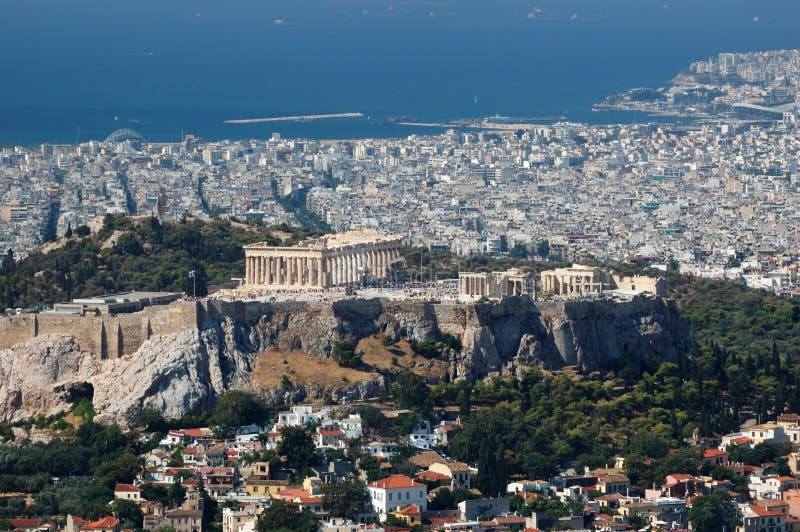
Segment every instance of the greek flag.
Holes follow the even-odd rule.
[[[194,269],[193,269],[188,272],[188,278],[191,279],[195,278],[196,273]]]

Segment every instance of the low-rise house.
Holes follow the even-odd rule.
[[[421,451],[408,459],[408,462],[420,469],[420,470],[429,469],[433,463],[439,463],[444,464],[448,462],[438,453],[434,451]]]
[[[366,445],[366,454],[375,458],[390,459],[396,455],[397,451],[397,443],[374,441]]]
[[[204,460],[204,456],[199,448],[195,446],[190,446],[183,449],[182,453],[182,457],[184,464],[196,464]]]
[[[707,449],[703,451],[702,460],[702,464],[704,467],[725,466],[728,464],[729,458],[729,452],[718,449]]]
[[[753,475],[749,477],[748,488],[750,496],[753,500],[764,499],[780,499],[783,492],[789,490],[797,488],[796,480],[792,477],[786,476],[772,476],[764,477]]]
[[[741,524],[737,525],[736,532],[786,532],[786,515],[779,511],[770,510],[754,504],[746,504],[739,504],[739,512],[741,516]]]
[[[203,504],[203,500],[195,485],[190,485],[187,488],[186,498],[179,508],[167,510],[161,509],[156,509],[152,515],[145,515],[144,527],[150,529],[156,529],[164,527],[170,527],[174,528],[176,532],[201,532],[202,528]]]
[[[788,514],[794,517],[800,518],[800,489],[791,489],[784,491],[781,495],[783,501],[789,505]]]
[[[652,501],[647,500],[624,502],[620,505],[619,513],[628,519],[633,512],[646,517],[653,526],[657,526],[659,522],[670,524],[673,528],[685,528],[687,524],[687,510],[686,503],[683,499],[663,497]]]
[[[404,521],[408,526],[421,525],[422,523],[422,512],[418,504],[410,504],[399,508],[389,514],[392,515],[398,519]]]
[[[30,519],[20,518],[15,518],[13,519],[8,519],[9,523],[14,531],[29,532],[37,532],[51,530],[52,526],[45,526],[42,519],[34,518]]]
[[[177,478],[190,478],[195,476],[197,471],[196,468],[190,467],[185,467],[183,468],[168,468],[164,470],[163,479],[163,483],[170,484],[174,483]]]
[[[80,528],[88,522],[88,521],[80,517],[69,514],[67,516],[65,527],[65,532],[79,532]]]
[[[325,420],[329,419],[329,411],[326,409],[314,412],[312,407],[307,405],[292,406],[289,411],[280,412],[278,416],[278,425],[287,426],[306,426],[315,423],[320,423]]]
[[[387,478],[373,482],[367,485],[371,505],[374,512],[384,514],[410,504],[417,504],[423,512],[427,510],[427,485],[416,482],[406,475],[393,475]]]
[[[540,480],[536,480],[532,481],[528,480],[522,480],[509,483],[507,486],[507,493],[513,494],[523,492],[549,493],[550,488],[550,483]]]
[[[361,416],[358,414],[351,414],[346,418],[339,420],[339,427],[345,434],[345,438],[350,439],[356,439],[363,436],[363,429]]]
[[[269,497],[275,497],[281,492],[285,490],[288,486],[288,480],[279,480],[255,478],[250,477],[245,481],[245,489],[248,495],[258,497],[268,496]]]
[[[627,494],[630,488],[630,482],[627,476],[620,474],[603,474],[598,476],[598,478],[596,486],[599,491],[604,494],[621,493]]]
[[[627,498],[623,494],[617,493],[612,493],[599,496],[594,499],[597,503],[600,508],[607,509],[617,509],[622,501],[623,501]]]
[[[344,431],[338,428],[330,430],[322,430],[318,427],[314,438],[316,448],[334,448],[343,449],[346,445]]]
[[[79,532],[120,532],[120,521],[113,516],[109,516],[96,521],[88,522],[79,528]]]
[[[169,430],[166,436],[159,443],[160,446],[164,446],[171,447],[184,443],[185,430]]]
[[[438,462],[430,465],[429,470],[430,471],[444,475],[449,478],[450,489],[464,488],[469,489],[471,486],[471,478],[470,469],[467,464],[460,462],[451,462],[443,464]]]
[[[431,431],[430,422],[426,420],[422,420],[407,437],[408,444],[419,449],[429,450],[436,446],[437,442],[435,434]]]
[[[137,502],[139,502],[142,498],[142,488],[129,484],[117,484],[114,489],[114,497],[117,499],[131,500]]]
[[[458,503],[458,508],[462,520],[474,520],[481,516],[486,516],[493,517],[509,513],[510,509],[510,497],[502,497],[500,498],[487,498],[466,500]]]
[[[167,452],[160,448],[156,448],[143,456],[145,469],[146,468],[168,467],[171,457]]]
[[[165,511],[164,516],[165,526],[173,527],[176,532],[201,532],[202,528],[202,523],[203,509],[196,509],[178,508]]]
[[[214,435],[210,428],[204,427],[200,428],[190,428],[184,430],[184,438],[188,440],[190,444],[195,445],[201,444],[206,446],[214,441]]]
[[[344,481],[347,477],[353,473],[352,463],[345,460],[331,460],[326,466],[313,467],[312,469],[323,484],[330,484]]]
[[[225,465],[227,452],[228,447],[224,444],[215,444],[208,447],[205,452],[205,461],[208,466],[213,467],[221,467]]]
[[[776,500],[768,499],[763,500],[758,500],[752,501],[752,504],[756,505],[767,510],[780,512],[785,515],[789,515],[789,505],[787,502],[780,499]]]
[[[457,424],[445,421],[442,421],[434,430],[434,434],[437,446],[447,446],[449,442],[450,435],[456,426]]]
[[[251,500],[247,502],[239,502],[238,507],[234,509],[225,506],[222,512],[222,522],[223,532],[238,532],[240,527],[245,523],[256,519],[264,509],[269,506],[269,498],[260,498],[262,499]]]
[[[594,530],[602,532],[618,532],[627,530],[628,526],[620,516],[614,516],[607,514],[597,514],[592,524]]]
[[[732,444],[736,444],[735,440],[742,438],[749,438],[750,442],[749,445],[753,447],[761,443],[782,443],[792,441],[797,442],[800,435],[800,427],[794,427],[773,423],[766,423],[764,424],[754,425],[741,430],[741,432],[734,433],[723,436],[719,449],[726,450],[728,445]]]

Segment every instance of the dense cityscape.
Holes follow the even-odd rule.
[[[203,142],[190,136],[180,144],[149,144],[133,131],[118,131],[103,142],[92,141],[75,146],[6,147],[1,154],[2,246],[23,255],[52,235],[59,235],[109,213],[155,214],[164,219],[180,219],[183,215],[227,217],[266,224],[299,224],[297,209],[336,231],[374,227],[405,237],[410,244],[450,250],[459,255],[505,252],[519,245],[532,250],[546,240],[550,253],[565,261],[618,261],[642,259],[658,263],[677,262],[682,271],[706,276],[744,279],[751,286],[791,291],[796,283],[797,240],[795,202],[798,196],[798,110],[793,102],[772,113],[766,105],[795,99],[800,81],[797,51],[757,54],[721,54],[718,60],[696,63],[668,99],[675,104],[679,91],[720,92],[709,104],[723,110],[689,125],[660,124],[596,126],[568,123],[540,126],[520,124],[502,129],[448,131],[440,135],[360,141],[326,141],[273,138],[267,141]],[[737,117],[743,105],[764,115],[758,120]]]

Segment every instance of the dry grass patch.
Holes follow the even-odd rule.
[[[380,370],[389,370],[402,371],[409,370],[423,377],[443,378],[448,373],[449,363],[445,361],[428,359],[415,353],[406,340],[401,340],[390,346],[384,346],[382,342],[383,335],[372,335],[359,341],[355,351],[364,353],[362,362]]]
[[[279,388],[282,384],[284,375],[295,385],[305,385],[313,383],[327,387],[363,382],[376,378],[377,374],[372,372],[340,367],[334,360],[330,359],[317,357],[297,352],[289,352],[277,350],[268,350],[260,353],[256,359],[251,378],[254,385],[264,389],[270,389]]]

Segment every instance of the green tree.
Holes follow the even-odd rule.
[[[405,372],[400,375],[395,383],[390,386],[390,392],[397,405],[403,408],[409,408],[419,410],[424,408],[429,397],[430,392],[422,377],[411,372]]]
[[[355,367],[360,365],[363,356],[363,352],[356,353],[355,350],[356,346],[354,342],[344,340],[334,342],[331,354],[331,356],[341,367]]]
[[[344,482],[325,484],[322,489],[324,507],[333,517],[344,517],[350,519],[355,519],[358,514],[366,510],[369,501],[369,497],[364,484],[357,481],[348,481]]]
[[[220,428],[222,433],[230,438],[238,427],[251,424],[261,425],[269,419],[270,413],[265,403],[258,397],[251,393],[239,390],[228,390],[219,398],[209,419],[209,423]]]
[[[286,465],[295,470],[298,474],[305,469],[316,465],[317,461],[316,448],[312,437],[308,429],[301,426],[286,426],[281,431],[281,440],[277,448],[278,453],[286,458]]]
[[[688,513],[688,518],[692,525],[693,529],[699,532],[722,532],[722,530],[732,530],[736,516],[735,508],[728,495],[719,491],[715,491],[709,494],[699,497],[694,500],[691,508]]]
[[[301,513],[297,506],[280,500],[274,500],[269,507],[264,510],[259,517],[256,523],[256,530],[259,532],[315,532],[317,528],[318,519],[310,510],[304,509]]]
[[[115,499],[110,506],[112,512],[120,521],[123,528],[135,529],[142,528],[143,520],[143,514],[137,503],[131,500],[119,499]]]

